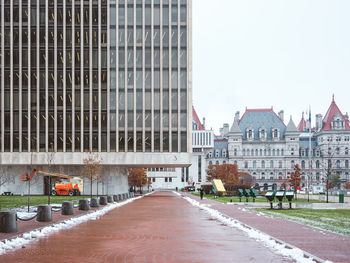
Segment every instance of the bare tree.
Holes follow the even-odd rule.
[[[86,178],[90,180],[90,198],[92,198],[92,190],[93,182],[96,181],[96,186],[98,189],[98,181],[101,180],[101,175],[99,175],[102,169],[101,165],[101,161],[100,157],[98,153],[94,153],[90,151],[89,153],[88,151],[87,157],[83,159],[84,165],[82,172],[81,170],[81,175]]]

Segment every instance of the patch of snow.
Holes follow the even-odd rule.
[[[200,203],[188,197],[184,197],[184,199],[194,206],[200,208],[205,211],[209,214],[214,218],[231,227],[239,229],[243,231],[248,234],[248,236],[262,243],[273,250],[282,255],[290,258],[296,261],[302,263],[312,263],[316,262],[313,259],[304,257],[304,251],[296,247],[292,248],[287,248],[285,244],[281,244],[274,239],[270,236],[256,229],[252,228],[237,220],[226,216],[214,209],[200,205]]]
[[[7,250],[11,250],[20,248],[25,245],[37,238],[48,236],[49,234],[57,232],[63,229],[67,229],[75,226],[89,220],[95,220],[99,218],[110,211],[114,209],[125,205],[134,201],[150,194],[153,192],[147,194],[126,200],[119,203],[112,203],[106,206],[99,210],[94,211],[79,217],[68,219],[62,222],[58,223],[39,229],[24,233],[20,236],[11,239],[7,239],[0,241],[0,255],[5,253]],[[29,215],[31,213],[23,212],[17,212],[21,214],[21,218]]]

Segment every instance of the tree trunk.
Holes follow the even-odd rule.
[[[90,198],[92,198],[92,188],[93,184],[92,177],[90,179]]]

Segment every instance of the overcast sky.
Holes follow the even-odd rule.
[[[335,93],[335,100],[343,113],[350,112],[350,0],[287,0],[193,0],[193,104],[200,118],[206,117],[206,129],[213,128],[216,134],[223,123],[232,124],[234,113],[239,110],[242,116],[246,108],[268,108],[272,106],[277,114],[282,108],[285,113],[285,122],[288,122],[291,114],[297,126],[303,112],[311,105],[313,124],[317,113],[325,114]]]

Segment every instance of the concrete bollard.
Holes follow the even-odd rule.
[[[113,195],[113,199],[115,203],[116,202],[118,201],[118,195]]]
[[[51,222],[52,220],[52,214],[51,205],[41,205],[37,206],[37,221],[40,222]]]
[[[65,201],[62,203],[62,207],[61,214],[64,215],[74,215],[74,206],[72,201]]]
[[[118,194],[118,200],[123,200],[123,198],[121,194]]]
[[[86,200],[79,200],[79,210],[88,211],[90,208],[88,200],[84,199]]]
[[[99,202],[98,198],[91,198],[90,205],[90,207],[99,207]]]
[[[17,213],[13,211],[10,211],[6,210],[4,211],[0,211],[0,233],[13,233],[18,232],[17,215]]]
[[[109,203],[113,203],[114,201],[112,196],[107,196],[107,202]]]
[[[100,199],[100,203],[99,201],[100,205],[107,205],[107,197],[105,196],[101,196]]]

